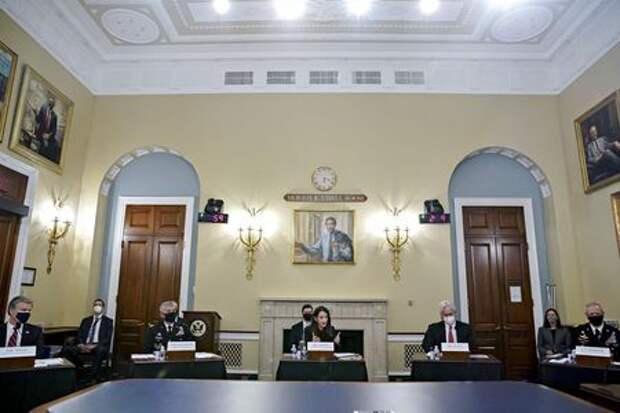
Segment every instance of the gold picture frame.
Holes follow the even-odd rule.
[[[612,209],[615,226],[616,236],[619,254],[620,254],[620,191],[611,194]]]
[[[9,107],[11,102],[12,92],[17,65],[18,57],[16,53],[6,45],[0,41],[0,142],[4,141],[4,133],[9,111]]]
[[[575,127],[582,180],[585,193],[589,193],[604,186],[608,185],[620,179],[620,167],[618,163],[620,159],[620,91],[616,91],[604,99],[592,108],[583,114],[574,121]],[[592,134],[592,128],[594,128],[594,137],[599,139],[604,145],[609,146],[609,150],[601,151],[600,145],[593,145],[594,152],[588,150]]]
[[[62,174],[71,128],[74,106],[73,102],[31,67],[25,64],[9,147],[15,152],[35,163],[43,166],[57,173]]]
[[[292,263],[306,265],[354,265],[356,261],[355,226],[355,211],[346,209],[294,209],[293,214],[293,234]],[[325,237],[329,230],[327,221],[335,220],[333,226],[331,251],[327,250]]]

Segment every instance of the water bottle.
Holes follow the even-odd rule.
[[[296,356],[297,350],[296,345],[294,344],[292,344],[290,351],[291,355],[294,357]]]
[[[165,360],[166,358],[166,347],[162,345],[160,352],[161,356],[161,360]]]
[[[433,360],[439,360],[440,356],[439,356],[440,354],[439,347],[436,345],[433,350]]]
[[[301,351],[301,358],[304,358],[304,360],[307,356],[307,348],[305,343],[302,339],[302,341],[300,341],[299,348]]]

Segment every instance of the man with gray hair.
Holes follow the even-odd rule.
[[[471,329],[469,325],[465,323],[456,320],[456,309],[449,301],[445,300],[440,303],[439,313],[441,321],[429,325],[425,333],[422,345],[425,352],[432,352],[436,346],[441,350],[441,343],[469,343],[470,348],[473,347],[473,338]]]
[[[162,347],[166,348],[169,341],[193,341],[194,339],[187,324],[183,319],[179,317],[178,310],[178,304],[174,301],[165,301],[160,304],[159,309],[161,321],[154,325],[151,325],[146,331],[144,343],[144,351],[148,353],[160,350]]]
[[[586,305],[585,310],[585,314],[588,319],[588,323],[583,324],[577,327],[576,334],[576,342],[581,346],[608,347],[613,351],[617,353],[620,340],[620,335],[619,330],[604,322],[604,310],[602,306],[599,302],[591,302]]]
[[[33,307],[33,302],[30,298],[23,296],[15,296],[9,303],[8,310],[9,318],[8,322],[4,323],[0,326],[0,347],[36,346],[36,355],[38,358],[43,357],[44,348],[43,337],[43,332],[40,327],[27,323],[30,317]]]

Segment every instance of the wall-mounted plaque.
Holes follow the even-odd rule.
[[[365,194],[339,194],[317,193],[313,194],[309,193],[289,193],[284,195],[284,199],[289,202],[298,202],[321,203],[345,203],[366,202],[368,198]]]

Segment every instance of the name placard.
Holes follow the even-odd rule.
[[[308,342],[307,345],[307,349],[310,353],[312,351],[329,352],[334,352],[334,343],[332,342]]]
[[[611,358],[611,352],[609,348],[605,347],[580,346],[579,346],[575,346],[576,356],[583,356],[596,357]]]
[[[167,351],[171,352],[172,351],[195,351],[196,349],[196,345],[195,341],[169,341],[167,347]]]
[[[10,358],[31,357],[36,357],[36,346],[20,346],[18,347],[0,347],[0,358]]]
[[[441,350],[443,353],[448,352],[470,352],[469,345],[468,343],[452,343],[444,342],[442,343],[441,344]]]

